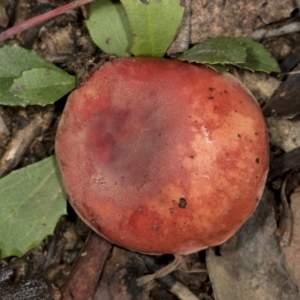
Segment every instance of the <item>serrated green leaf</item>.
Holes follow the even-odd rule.
[[[13,172],[0,180],[0,188],[1,192],[0,203],[0,243],[1,257],[16,256],[21,256],[29,250],[39,245],[42,240],[48,235],[53,233],[56,224],[60,216],[66,214],[66,200],[63,187],[61,183],[55,158],[56,157],[52,156],[42,161]]]
[[[236,39],[241,42],[245,46],[247,55],[245,63],[238,64],[239,67],[253,71],[259,71],[267,73],[276,72],[280,72],[279,66],[276,60],[274,59],[263,45],[259,43],[254,41],[251,37],[241,37]]]
[[[235,38],[229,37],[218,37],[208,40],[203,43],[195,45],[190,49],[186,51],[177,58],[180,60],[187,60],[185,61],[200,63],[213,65],[214,64],[219,64],[223,65],[228,64],[236,65],[239,63],[244,63],[246,60],[246,47],[239,41]]]
[[[127,13],[133,36],[133,45],[131,51],[135,56],[144,56],[163,57],[168,48],[173,41],[175,37],[182,20],[184,9],[180,4],[180,0],[120,0],[124,6]]]
[[[228,68],[225,66],[218,64],[204,64],[208,67],[219,73],[224,73],[228,71]]]
[[[0,104],[5,105],[11,105],[11,106],[15,105],[19,105],[20,101],[20,98],[17,97],[10,93],[9,89],[13,82],[14,77],[13,79],[12,77],[2,78],[0,76]]]
[[[280,69],[276,60],[270,56],[270,53],[260,44],[256,42],[250,37],[218,37],[194,46],[178,57],[179,60],[186,60],[190,62],[194,62],[206,64],[211,68],[219,72],[223,72],[225,70],[219,69],[220,65],[233,65],[253,71],[260,71],[268,73],[275,72],[280,72]],[[215,63],[219,65],[218,68],[214,68]]]
[[[19,105],[25,106],[29,104],[45,105],[53,103],[65,95],[76,87],[76,77],[69,74],[60,69],[56,70],[47,68],[36,68],[23,72],[19,77],[14,79],[12,84],[9,90],[13,95],[19,97],[22,101]]]
[[[103,51],[109,54],[114,54],[120,57],[124,57],[129,55],[132,42],[132,38],[131,33],[129,22],[124,8],[121,3],[111,0],[96,0],[90,4],[90,14],[89,18],[86,22],[88,29],[93,40],[98,47]]]
[[[51,63],[47,61],[41,57],[33,51],[27,50],[17,45],[10,46],[6,46],[6,45],[0,48],[0,78],[14,78],[20,76],[23,71],[32,69],[33,68],[47,68],[61,70]]]
[[[21,76],[22,72],[30,70],[36,68],[47,68],[59,72],[61,71],[61,69],[41,57],[33,51],[30,51],[16,45],[11,46],[4,46],[0,48],[0,104],[5,105],[9,105],[14,106],[19,105],[34,104],[35,99],[30,99],[29,103],[24,104],[24,101],[20,98],[13,95],[9,90],[15,78]]]

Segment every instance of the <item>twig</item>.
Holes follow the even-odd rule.
[[[180,282],[178,281],[176,281],[173,286],[169,288],[170,292],[171,292],[175,295],[180,299],[185,300],[199,300],[199,298],[192,293],[187,287]]]
[[[37,113],[29,120],[28,124],[18,131],[14,137],[13,137],[0,161],[0,178],[6,175],[16,167],[20,162],[23,156],[33,141],[37,137],[44,131],[48,129],[55,115],[52,111],[47,111],[45,114]]]
[[[91,231],[89,236],[83,249],[80,255],[74,265],[69,276],[65,285],[62,292],[62,299],[67,300],[73,300],[71,299],[81,300],[92,299],[100,276],[102,272],[106,260],[111,248],[111,243],[109,242],[92,231]]]
[[[179,282],[175,276],[171,274],[169,274],[163,277],[157,278],[156,277],[156,281],[175,295],[181,300],[199,300],[199,298],[192,293],[186,286]],[[147,255],[139,254],[139,256],[144,262],[148,269],[152,272],[156,272],[160,270],[161,269],[161,265],[157,264],[154,257],[152,256]],[[182,259],[181,259],[177,256],[174,261],[181,261],[182,263]]]
[[[296,71],[292,71],[284,73],[281,73],[276,76],[280,76],[295,75],[299,75],[300,74],[300,70]]]
[[[146,284],[155,279],[157,279],[165,276],[177,270],[179,270],[187,273],[191,273],[208,272],[204,269],[200,268],[195,268],[190,265],[188,256],[178,255],[174,255],[174,261],[169,264],[157,270],[156,271],[155,273],[143,276],[137,279],[137,285],[141,286]]]
[[[175,255],[173,262],[163,267],[152,274],[146,275],[137,279],[137,285],[141,286],[155,279],[163,277],[169,274],[178,269],[182,263],[182,257],[177,255]]]
[[[69,10],[74,9],[80,6],[82,6],[89,3],[93,1],[94,0],[77,0],[60,7],[48,12],[30,19],[5,31],[1,33],[0,34],[0,43],[12,37],[13,36],[22,32],[25,30],[35,26],[48,20],[64,13]]]
[[[295,22],[285,25],[282,26],[278,28],[263,28],[255,30],[251,35],[252,38],[256,40],[260,40],[264,38],[268,38],[273,37],[284,35],[291,33],[298,32],[300,31],[300,22]]]

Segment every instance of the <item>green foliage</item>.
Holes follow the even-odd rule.
[[[96,0],[90,4],[90,14],[89,18],[86,22],[89,32],[93,40],[98,47],[106,53],[110,54],[114,54],[120,57],[124,57],[129,55],[132,42],[131,32],[129,22],[124,8],[121,3],[111,0]]]
[[[253,71],[260,71],[270,74],[268,73],[275,72],[280,72],[280,69],[276,60],[270,56],[270,53],[265,49],[263,45],[254,41],[252,38],[248,37],[243,37],[239,38],[239,40],[242,44],[245,47],[247,56],[246,55],[246,60],[243,64],[238,64],[239,67]]]
[[[204,64],[208,67],[212,69],[217,72],[222,73],[224,73],[228,71],[228,69],[227,65],[215,64]]]
[[[0,242],[1,258],[14,255],[21,256],[29,250],[39,245],[42,240],[48,235],[53,233],[56,224],[59,217],[66,214],[66,201],[65,196],[58,172],[55,157],[51,157],[42,161],[13,172],[7,176],[0,180],[1,199],[0,220]]]
[[[184,9],[180,4],[180,0],[147,0],[143,1],[133,0],[120,0],[124,6],[128,16],[131,27],[133,38],[133,45],[131,52],[136,56],[147,56],[160,57],[164,56],[168,48],[174,39],[182,20]]]
[[[95,0],[91,5],[89,18],[86,23],[92,38],[99,48],[109,54],[114,54],[120,57],[125,57],[133,54],[136,56],[149,56],[160,57],[164,56],[168,48],[172,42],[181,23],[183,15],[184,9],[180,4],[180,0],[149,0],[142,1],[136,0],[121,0],[122,3],[112,0]]]
[[[261,71],[267,73],[276,72],[280,72],[278,64],[276,60],[270,56],[270,54],[261,44],[254,41],[249,37],[240,37],[236,38],[228,37],[218,37],[194,46],[182,54],[178,56],[178,60],[183,60],[191,62],[206,64],[213,69],[219,72],[226,72],[226,65],[233,65],[253,71]]]
[[[228,37],[216,37],[218,38],[211,39],[201,44],[197,44],[179,56],[178,59],[182,60],[186,60],[192,62],[196,62],[204,64],[231,64],[235,65],[238,63],[243,63],[246,59],[246,55],[245,46],[240,43],[236,38]]]
[[[44,105],[52,103],[59,99],[76,87],[76,77],[70,75],[51,63],[47,61],[34,52],[33,51],[29,51],[16,45],[11,46],[3,46],[0,50],[0,104],[5,105],[18,106],[25,106],[29,104],[35,104]],[[33,69],[46,69],[60,76],[42,76],[41,79],[33,75],[37,75],[38,71],[26,72]],[[27,88],[29,82],[31,91],[34,89],[36,94],[43,95],[43,101],[39,101],[39,99],[30,98],[29,92]],[[17,92],[14,84],[20,80],[22,84],[26,82],[28,84],[23,88],[19,88]],[[54,91],[57,87],[63,81],[63,87],[59,89],[59,92],[55,92],[56,97],[53,97]],[[13,94],[10,89],[12,88],[17,93]],[[50,77],[51,77],[51,84],[48,83]],[[48,102],[44,100],[48,98]]]
[[[59,99],[71,90],[73,89],[76,84],[76,78],[73,76],[67,74],[60,69],[39,68],[35,68],[24,72],[19,77],[14,79],[12,84],[9,90],[14,96],[18,96],[22,101],[22,105],[31,104],[46,105],[54,102]]]

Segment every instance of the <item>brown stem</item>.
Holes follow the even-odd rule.
[[[46,21],[64,13],[69,10],[74,9],[78,7],[89,3],[93,1],[94,0],[77,0],[60,7],[48,12],[30,19],[5,31],[1,33],[0,34],[0,43],[23,31],[27,29],[35,26]]]
[[[180,255],[175,255],[173,262],[163,267],[152,274],[146,275],[137,279],[137,285],[141,286],[157,278],[160,278],[165,276],[180,268],[180,266],[182,263],[182,256]]]
[[[111,243],[106,240],[95,233],[92,230],[81,253],[74,265],[62,291],[62,300],[81,300],[92,299],[100,276],[102,272],[106,260],[111,248]]]
[[[174,261],[165,266],[159,269],[154,273],[153,274],[145,275],[137,279],[137,285],[141,286],[146,284],[155,279],[163,277],[173,272],[174,271],[178,270],[189,273],[203,272],[207,272],[206,270],[198,268],[192,268],[189,264],[189,260],[188,256],[180,255],[176,254],[178,255],[174,255]],[[144,255],[140,255],[140,257],[144,257],[146,259],[147,256]]]
[[[146,284],[151,280],[155,278],[158,282],[162,286],[167,289],[175,295],[181,300],[198,300],[200,299],[190,291],[188,287],[179,282],[173,274],[170,274],[171,271],[180,270],[186,272],[208,272],[206,270],[195,268],[190,264],[188,256],[179,255],[175,255],[174,261],[168,265],[162,268],[156,261],[154,257],[147,255],[139,254],[138,256],[143,260],[145,264],[149,271],[156,272],[152,275],[147,275],[138,279],[137,280],[138,285]]]

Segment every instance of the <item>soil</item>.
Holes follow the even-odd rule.
[[[172,256],[150,257],[137,254],[94,238],[88,227],[81,221],[72,208],[68,206],[68,215],[60,217],[53,235],[46,237],[39,247],[32,250],[22,257],[10,257],[0,261],[0,293],[1,299],[128,299],[174,300],[179,299],[232,299],[220,283],[207,263],[206,257],[209,252],[201,251],[188,257],[189,272],[177,270],[166,277],[151,281],[143,286],[137,285],[136,279],[146,274],[152,273],[173,260]],[[297,178],[300,154],[300,139],[299,120],[300,104],[298,100],[299,88],[296,83],[299,75],[289,75],[289,72],[298,71],[300,61],[299,32],[281,32],[282,27],[299,22],[299,8],[291,1],[284,1],[284,9],[266,1],[263,7],[259,1],[247,1],[252,7],[251,14],[243,15],[249,8],[237,9],[239,1],[235,1],[235,9],[239,30],[233,30],[234,24],[226,22],[232,15],[232,1],[216,1],[214,9],[208,1],[192,0],[192,15],[187,17],[191,26],[189,43],[196,43],[208,37],[226,34],[238,36],[253,34],[259,28],[264,28],[269,31],[275,29],[279,32],[275,36],[259,39],[278,61],[286,74],[278,76],[255,73],[233,69],[232,72],[243,81],[257,98],[264,111],[269,129],[271,152],[271,170],[267,186],[272,195],[272,202],[276,214],[272,217],[276,227],[289,219],[284,212],[280,190],[284,181],[292,179],[285,177],[293,170],[293,179]],[[7,45],[17,44],[27,49],[31,49],[68,72],[77,76],[79,84],[85,80],[89,73],[111,57],[101,52],[93,42],[83,21],[88,13],[85,8],[70,11],[36,27],[29,29],[5,42]],[[56,129],[67,98],[67,96],[53,104],[43,108],[38,106],[18,107],[0,106],[0,177],[5,176],[15,169],[30,165],[54,154],[54,145]],[[0,32],[30,18],[70,2],[66,0],[2,0],[0,4]],[[79,267],[75,277],[75,264],[82,266],[81,258],[86,254],[91,256],[102,248],[102,260],[93,261],[87,275],[88,282],[95,281],[91,295],[74,297],[76,288],[80,286],[80,282],[70,288],[73,277],[85,284],[83,272]],[[213,27],[207,27],[207,18],[202,15],[203,9],[207,9],[210,14],[218,15],[221,2],[223,6],[223,27],[218,20]],[[216,247],[209,255],[222,256],[222,248]],[[85,253],[85,249],[93,238],[96,248]],[[298,181],[294,179],[287,197],[295,190]],[[17,150],[12,146],[18,138],[23,140]],[[5,159],[9,153],[13,157],[8,163]],[[233,286],[239,284],[238,279],[232,279]],[[293,279],[293,283],[296,291],[299,283]],[[206,26],[200,36],[201,24]],[[257,299],[265,299],[263,294]],[[244,18],[249,22],[241,22]],[[90,275],[94,269],[95,275]]]

